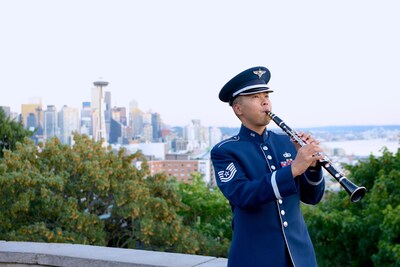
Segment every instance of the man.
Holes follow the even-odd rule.
[[[292,143],[286,134],[272,132],[265,127],[272,121],[266,113],[273,110],[269,96],[272,91],[267,85],[270,79],[270,73],[268,69],[260,66],[248,69],[240,73],[230,80],[221,90],[218,99],[229,104],[241,122],[240,132],[236,135],[217,144],[211,151],[211,157],[218,186],[231,205],[233,214],[233,220],[232,224],[233,236],[228,258],[228,267],[265,267],[269,266],[278,267],[283,266],[310,267],[317,266],[314,250],[306,225],[300,210],[300,201],[307,204],[317,204],[323,196],[325,185],[321,168],[316,162],[322,158],[319,143],[308,134],[300,133],[299,135],[307,145],[300,147]]]

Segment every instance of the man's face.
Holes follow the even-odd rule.
[[[249,95],[238,96],[235,100],[233,104],[233,108],[236,114],[245,126],[249,128],[256,127],[264,127],[269,123],[271,119],[266,113],[272,110],[272,105],[269,96],[269,92],[262,92]]]

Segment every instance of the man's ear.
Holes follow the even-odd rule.
[[[237,103],[234,103],[232,106],[232,108],[235,114],[237,115],[241,115],[242,113],[241,109],[241,105]]]

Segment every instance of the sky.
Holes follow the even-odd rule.
[[[33,97],[41,97],[44,110],[47,105],[55,105],[59,111],[63,105],[80,108],[83,101],[90,101],[94,81],[101,80],[110,82],[106,90],[111,92],[111,106],[129,107],[130,100],[135,100],[142,111],[158,112],[165,123],[173,126],[189,124],[193,118],[199,120],[203,126],[217,126],[236,127],[241,125],[229,106],[218,99],[218,92],[228,80],[245,69],[256,66],[266,66],[271,72],[270,88],[275,91],[270,95],[274,112],[292,127],[307,127],[353,125],[400,125],[400,15],[400,2],[396,0],[341,0],[331,1],[309,0],[298,1],[254,0],[250,1],[206,0],[199,1],[179,0],[161,1],[109,0],[58,0],[0,0],[0,78],[0,106],[10,106],[12,111],[20,112],[21,104],[29,103]]]

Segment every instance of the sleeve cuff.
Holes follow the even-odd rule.
[[[276,198],[280,199],[286,196],[291,195],[297,192],[297,191],[292,173],[290,167],[286,167],[276,171],[274,171],[271,176],[271,185]]]
[[[316,186],[320,184],[324,179],[321,168],[322,167],[318,164],[317,166],[313,167],[309,167],[305,173],[304,172],[304,177],[305,177],[307,182],[312,185]]]

